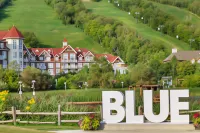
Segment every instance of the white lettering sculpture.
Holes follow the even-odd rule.
[[[179,110],[188,110],[189,108],[189,103],[187,102],[179,102],[179,98],[184,97],[189,97],[189,90],[170,90],[170,98],[169,95],[169,91],[167,90],[161,90],[160,93],[160,114],[156,115],[153,112],[153,102],[152,98],[153,93],[152,90],[144,90],[144,94],[143,98],[144,102],[144,115],[136,115],[135,110],[135,92],[133,91],[126,91],[125,94],[126,97],[124,97],[123,93],[122,93],[118,91],[103,91],[102,94],[103,114],[103,119],[105,123],[118,123],[122,121],[125,117],[125,113],[126,115],[126,123],[144,123],[144,116],[151,122],[158,123],[165,121],[169,115],[169,111],[170,113],[171,119],[171,123],[188,124],[189,124],[189,115],[181,115],[179,114]],[[110,114],[114,109],[117,113],[114,115]],[[126,102],[125,104],[126,108],[125,108],[121,105],[124,103],[124,99]]]

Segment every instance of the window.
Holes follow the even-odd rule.
[[[20,68],[23,68],[23,63],[24,62],[20,61]]]
[[[17,40],[13,40],[13,49],[17,49],[17,48],[16,44],[17,46],[16,41]]]
[[[7,68],[7,60],[3,60],[3,68]]]
[[[60,73],[60,69],[56,69],[56,74],[59,74]]]
[[[48,68],[53,68],[53,63],[48,63]]]
[[[50,57],[46,57],[46,61],[50,61]]]
[[[35,63],[31,63],[31,67],[35,67]]]
[[[54,75],[54,73],[53,69],[49,69],[48,71],[50,75]]]
[[[4,59],[8,58],[7,57],[7,52],[6,51],[2,51],[3,60]]]
[[[56,68],[60,68],[60,63],[56,63]]]
[[[75,55],[76,54],[72,53],[70,55],[70,60],[75,60]]]
[[[66,54],[63,54],[63,58],[64,60],[68,60],[68,53],[64,53]]]
[[[19,52],[19,58],[22,58],[23,56],[22,52]]]
[[[82,57],[79,57],[79,60],[82,61]]]
[[[1,43],[0,48],[4,49],[2,48],[4,48],[4,43]]]
[[[43,60],[43,57],[39,57],[39,60]]]
[[[58,61],[59,59],[59,57],[55,57],[55,61]]]
[[[17,52],[13,52],[13,58],[17,58]]]
[[[19,49],[23,49],[22,45],[23,47],[23,45],[21,40],[19,40]]]

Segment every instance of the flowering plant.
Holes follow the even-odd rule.
[[[34,98],[30,98],[32,99],[28,100],[28,104],[25,109],[26,109],[26,111],[32,110],[31,109],[31,108],[35,103],[35,99]]]
[[[1,92],[0,93],[0,112],[2,112],[3,111],[6,100],[6,99],[8,95],[8,91],[6,90]]]
[[[97,130],[99,128],[100,124],[100,119],[96,116],[93,114],[88,115],[90,116],[86,116],[78,122],[79,125],[82,130]]]
[[[196,128],[200,127],[200,113],[195,113],[193,116],[193,123],[195,128]]]

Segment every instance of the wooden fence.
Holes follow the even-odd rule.
[[[56,124],[56,122],[47,122],[31,121],[22,121],[19,119],[17,119],[17,115],[33,115],[50,116],[57,116],[58,120],[57,123],[59,127],[61,124],[62,123],[78,123],[79,120],[61,120],[61,116],[68,115],[82,115],[95,114],[99,114],[101,115],[101,119],[103,120],[102,111],[102,107],[100,106],[101,107],[100,112],[65,112],[61,111],[61,107],[62,106],[58,105],[58,111],[56,112],[21,112],[20,110],[16,110],[15,106],[14,108],[13,106],[11,111],[5,111],[1,113],[4,114],[12,115],[13,120],[0,121],[0,124],[9,123],[13,123],[15,126],[18,121],[18,123],[39,124]],[[200,112],[200,110],[195,110],[191,111],[181,111],[180,114],[193,113]],[[138,108],[138,113],[139,115],[143,115],[143,108],[144,107],[140,106]],[[68,104],[83,105],[92,105],[89,103],[83,103],[79,102],[77,103],[70,103]],[[115,114],[117,113],[113,113],[113,115]],[[99,104],[101,103],[96,103]]]
[[[12,115],[13,120],[0,121],[0,124],[9,123],[13,123],[15,126],[17,122],[20,123],[38,124],[56,124],[56,122],[47,122],[31,121],[22,121],[19,119],[17,119],[17,115],[33,115],[50,116],[57,116],[58,120],[57,123],[59,127],[61,124],[62,123],[78,123],[79,120],[61,120],[61,116],[68,115],[81,115],[96,114],[100,114],[100,112],[65,112],[61,111],[61,107],[62,106],[58,105],[58,111],[56,112],[21,112],[20,110],[16,110],[15,106],[14,108],[13,106],[11,111],[5,111],[1,113],[4,114]]]

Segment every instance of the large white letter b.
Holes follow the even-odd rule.
[[[120,122],[124,119],[125,115],[125,110],[123,106],[122,105],[124,101],[124,96],[121,92],[115,91],[103,91],[102,94],[102,98],[103,114],[103,121],[106,123],[116,123]],[[117,114],[116,115],[112,115],[111,112],[113,110],[117,111]],[[113,103],[111,102],[113,98],[114,100],[115,98],[115,102]]]

